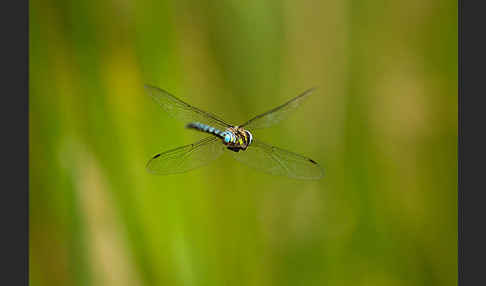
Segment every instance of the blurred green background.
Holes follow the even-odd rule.
[[[234,1],[77,1],[31,0],[30,5],[30,131],[30,285],[457,285],[457,1],[430,0],[394,1]],[[181,99],[236,124],[282,103],[314,85],[319,88],[290,118],[274,128],[254,132],[254,136],[272,144],[310,157],[322,165],[326,176],[318,181],[300,181],[253,171],[226,155],[207,166],[181,175],[156,176],[147,172],[144,165],[153,154],[200,140],[204,135],[184,128],[184,124],[167,116],[142,88],[145,82],[168,90]]]

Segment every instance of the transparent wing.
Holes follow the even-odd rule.
[[[274,125],[278,123],[284,119],[304,101],[316,88],[312,88],[305,91],[301,94],[285,103],[275,108],[257,116],[251,119],[240,126],[250,130],[255,129],[266,128]]]
[[[297,179],[318,179],[323,176],[323,172],[319,164],[309,158],[272,146],[271,146],[259,141],[255,141],[244,151],[232,152],[235,159],[251,167],[275,175],[282,175]]]
[[[217,128],[224,130],[230,126],[230,125],[211,113],[201,110],[186,103],[172,95],[168,92],[159,88],[145,84],[145,88],[150,96],[161,106],[163,110],[173,117],[183,121],[185,123],[193,122],[197,122],[204,123]]]
[[[224,152],[224,146],[219,139],[219,138],[212,136],[203,139],[193,144],[183,146],[155,155],[147,164],[147,169],[152,173],[164,175],[180,173],[186,172],[211,162],[218,158]]]

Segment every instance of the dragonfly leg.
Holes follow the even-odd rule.
[[[239,152],[240,150],[240,148],[238,147],[232,147],[228,146],[227,149],[228,149],[235,152]]]

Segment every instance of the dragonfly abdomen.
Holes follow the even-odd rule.
[[[222,131],[218,129],[203,123],[197,122],[192,122],[186,125],[187,128],[197,129],[196,130],[212,134],[222,139],[225,145],[230,144],[234,145],[238,143],[238,139],[236,135],[232,131],[228,130]]]
[[[206,124],[201,123],[197,122],[192,122],[186,125],[188,126],[185,127],[195,129],[200,131],[208,133],[213,134],[221,138],[222,138],[221,132],[222,134],[223,132],[218,129],[213,127]]]

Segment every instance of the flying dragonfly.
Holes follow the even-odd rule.
[[[265,143],[254,137],[250,130],[260,129],[270,127],[278,123],[285,118],[307,98],[314,89],[308,89],[296,97],[279,106],[257,116],[240,125],[231,125],[215,115],[190,105],[177,98],[168,92],[155,86],[145,85],[147,92],[162,108],[169,115],[186,123],[186,127],[192,129],[209,134],[209,136],[191,144],[183,146],[157,154],[148,161],[147,168],[149,172],[162,175],[166,175],[186,172],[202,166],[215,160],[225,152],[230,152],[236,160],[256,169],[275,175],[280,175],[298,179],[320,179],[324,174],[318,163],[311,159]]]

